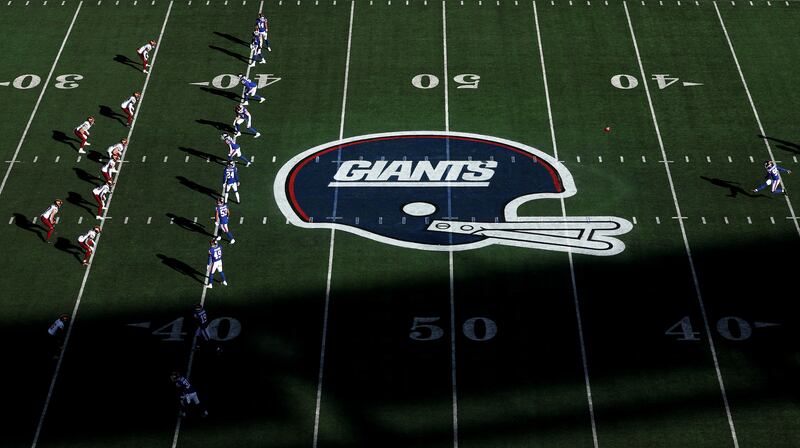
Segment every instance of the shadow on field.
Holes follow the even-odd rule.
[[[204,87],[200,87],[200,89],[208,93],[215,95],[220,96],[233,101],[239,102],[240,98],[242,98],[238,94],[224,90],[214,88]]]
[[[215,155],[192,148],[186,147],[179,147],[178,149],[183,152],[189,155],[206,160],[210,160],[212,162],[223,165],[225,164],[225,160]]]
[[[130,67],[134,69],[139,72],[143,71],[142,70],[142,66],[138,63],[121,54],[117,54],[113,59],[114,61]]]
[[[773,142],[777,143],[776,147],[785,151],[790,152],[796,154],[800,154],[800,144],[789,141],[767,136],[758,135],[759,138],[769,140]]]
[[[80,168],[74,167],[73,170],[81,181],[88,183],[93,187],[101,180],[96,176],[92,175]]]
[[[53,140],[54,140],[67,145],[71,147],[74,151],[78,152],[78,145],[75,144],[81,142],[75,138],[68,136],[63,132],[59,130],[52,130],[52,136]]]
[[[83,209],[88,212],[90,216],[95,216],[95,210],[90,207],[95,204],[86,200],[79,194],[72,191],[68,193],[67,202],[75,206]]]
[[[176,176],[175,178],[184,186],[192,190],[215,199],[219,198],[219,193],[214,190],[199,184],[186,178],[183,176]]]
[[[197,119],[199,120],[194,120],[199,124],[211,126],[220,131],[228,132],[232,132],[235,130],[230,125],[221,122],[202,119]]]
[[[34,233],[39,237],[41,241],[45,241],[46,232],[44,228],[32,223],[30,219],[26,218],[25,216],[20,213],[13,213],[14,223],[20,228],[27,231]]]
[[[224,48],[213,45],[207,46],[211,49],[218,51],[235,59],[242,62],[249,62],[247,57],[235,52],[233,52]]]
[[[165,265],[183,275],[191,278],[200,284],[204,284],[204,274],[194,268],[186,263],[177,259],[169,257],[160,253],[156,255],[161,261]]]
[[[249,43],[241,39],[226,33],[223,33],[215,31],[213,34],[228,40],[234,43],[247,47],[249,47]]]
[[[117,121],[123,125],[127,125],[127,117],[121,114],[114,111],[109,106],[103,105],[99,105],[99,111],[100,115],[109,118],[113,119]]]
[[[198,233],[205,236],[213,236],[213,234],[207,231],[204,225],[194,222],[194,221],[184,217],[178,216],[172,213],[168,213],[165,215],[171,219],[173,223],[177,225],[183,229],[193,232]]]
[[[107,155],[102,154],[99,152],[91,149],[87,151],[86,158],[90,160],[100,164],[104,163],[104,157],[107,157]]]
[[[742,188],[739,182],[730,181],[716,178],[711,178],[704,176],[700,176],[700,178],[712,184],[729,190],[729,192],[726,196],[730,197],[735,198],[740,194],[751,198],[761,198],[765,196],[759,194],[755,194]]]
[[[62,237],[58,237],[55,243],[55,247],[59,250],[69,254],[73,255],[77,261],[82,262],[83,258],[83,249],[76,245],[71,242],[68,238]]]

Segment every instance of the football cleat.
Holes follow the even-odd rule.
[[[263,103],[265,100],[266,99],[262,97],[259,101],[259,103]]]
[[[258,138],[262,135],[258,132],[256,132],[256,135],[255,133],[254,138]]]
[[[224,286],[228,286],[228,285],[227,281],[224,281],[222,282]]]
[[[235,244],[235,239],[231,239],[230,242],[231,245]]]

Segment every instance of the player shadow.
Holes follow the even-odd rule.
[[[756,194],[746,190],[740,186],[740,183],[716,178],[711,178],[703,176],[700,176],[700,178],[712,184],[723,188],[727,188],[729,191],[728,197],[736,198],[740,194],[748,197],[755,198],[759,198],[764,196]]]
[[[18,212],[13,214],[14,219],[14,223],[20,228],[24,230],[29,231],[36,234],[44,242],[46,233],[43,228],[33,223],[27,218]]]
[[[137,71],[141,72],[142,68],[140,64],[134,61],[123,55],[117,54],[113,59],[114,61],[122,64],[131,67]]]
[[[234,43],[247,47],[249,47],[249,43],[243,40],[229,34],[215,31],[213,34],[228,40]]]
[[[72,168],[75,172],[79,179],[90,184],[94,187],[100,179],[97,177],[90,174],[84,170],[80,168]]]
[[[249,62],[248,58],[238,53],[233,52],[224,48],[213,45],[212,45],[207,46],[211,49],[216,50],[220,52],[236,59],[239,61],[244,62]]]
[[[235,130],[230,125],[221,122],[202,119],[197,119],[199,120],[195,120],[198,124],[209,125],[220,131],[228,132],[232,132]]]
[[[215,155],[210,154],[193,148],[183,147],[179,147],[178,149],[184,152],[189,155],[213,162],[218,164],[225,165],[225,160]]]
[[[79,194],[75,192],[68,192],[67,202],[75,206],[83,209],[87,211],[91,216],[95,216],[95,210],[85,204],[91,205],[90,206],[94,204],[88,201],[87,201]]]
[[[94,150],[89,150],[86,155],[87,159],[88,159],[97,163],[101,163],[101,165],[104,161],[103,159],[104,155]]]
[[[762,135],[758,135],[759,138],[769,140],[773,142],[777,143],[776,147],[785,151],[797,154],[800,154],[800,144],[794,143],[789,141],[767,136]]]
[[[173,223],[177,225],[183,229],[193,232],[199,233],[205,236],[213,236],[213,234],[209,232],[205,229],[204,225],[194,222],[194,221],[184,217],[178,216],[172,213],[167,213],[166,216],[170,218]]]
[[[100,108],[99,112],[102,116],[113,119],[117,121],[123,125],[127,125],[127,117],[121,114],[114,111],[108,106],[104,105],[100,105],[99,108]]]
[[[199,88],[204,91],[215,95],[220,96],[233,101],[239,102],[240,98],[240,95],[234,93],[219,89],[206,87]]]
[[[72,255],[79,261],[83,262],[83,250],[79,247],[73,244],[69,239],[62,237],[58,237],[55,243],[55,247],[59,250]]]
[[[219,193],[209,188],[199,184],[186,178],[182,176],[176,176],[176,178],[180,183],[188,188],[193,190],[204,195],[207,195],[215,200],[219,197]]]
[[[189,277],[201,284],[204,284],[204,274],[184,262],[174,258],[169,257],[160,253],[156,255],[161,261],[165,265],[181,274]]]
[[[69,146],[74,150],[77,151],[78,147],[75,143],[80,141],[76,139],[68,136],[63,132],[58,130],[52,130],[52,139]]]

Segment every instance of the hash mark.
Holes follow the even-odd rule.
[[[581,162],[580,157],[580,156],[575,157],[577,158],[577,162],[580,163]]]
[[[263,216],[262,223],[262,224],[266,224],[267,220],[267,219],[266,215],[264,218]]]
[[[147,223],[148,225],[151,224],[152,218],[153,217],[148,217],[146,225]]]
[[[379,217],[379,224],[383,224],[383,218],[381,217]]]
[[[798,163],[797,157],[795,156],[793,156],[793,159],[794,163]]]
[[[38,156],[35,156],[33,162],[34,163],[36,163],[38,160]]]
[[[620,162],[623,163],[624,163],[624,157],[622,156],[620,156]]]
[[[239,224],[243,224],[244,218],[245,217],[240,217]]]
[[[142,157],[142,162],[143,164],[146,160],[146,155]]]
[[[79,163],[81,161],[82,157],[82,156],[79,155],[76,161],[76,163]],[[57,158],[58,160],[58,157]]]
[[[655,216],[656,223],[658,224],[662,223],[660,221],[660,218],[657,216],[656,218]]]
[[[641,158],[642,162],[645,163],[646,163],[646,159],[644,155],[642,155]]]
[[[729,224],[729,221],[727,216],[725,216],[724,219],[725,224]]]
[[[633,217],[632,218],[633,224],[637,224],[637,220],[635,216]]]
[[[707,224],[706,219],[705,217],[701,217],[701,220],[702,224],[705,224],[703,225]]]
[[[9,225],[13,224],[14,220],[14,217],[12,216],[9,221],[8,223]]]
[[[168,159],[168,156],[164,156],[163,163],[166,163]]]
[[[598,156],[598,159],[601,164],[603,162],[602,157],[603,156]]]
[[[55,163],[58,163],[60,159],[60,156],[57,156],[55,160]],[[79,163],[80,159],[81,156],[78,157],[78,161]]]
[[[272,158],[272,162],[275,163],[276,161],[276,156],[273,156]]]
[[[730,155],[727,157],[729,163],[732,163],[732,159]]]
[[[688,156],[685,156],[685,162],[687,163],[691,162],[690,161]]]
[[[57,225],[60,221],[60,216],[57,216],[55,221]]]
[[[774,226],[775,222],[774,217],[772,216],[770,216],[770,220],[771,224],[773,224]]]
[[[754,163],[754,160],[752,156],[749,156],[749,159],[751,163]]]
[[[83,218],[83,216],[80,216],[78,220],[78,223],[79,225],[82,224]]]
[[[747,220],[748,224],[752,224],[752,221],[750,216],[747,216]]]
[[[707,156],[706,159],[708,163],[712,163],[711,162],[710,156]]]
[[[126,216],[124,219],[124,222],[122,223],[127,224],[129,220],[129,217]]]
[[[185,163],[188,163],[189,159],[189,158],[188,154],[185,158]]]

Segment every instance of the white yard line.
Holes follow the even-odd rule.
[[[72,30],[83,3],[84,2],[80,1],[73,16],[67,31],[46,79],[44,83],[29,119],[25,127],[22,135],[0,185],[0,194],[1,196],[6,184],[20,151],[32,123],[34,119],[58,62]]]
[[[585,344],[580,307],[578,296],[574,264],[573,255],[571,251],[568,254],[572,289],[576,320],[581,352],[581,356],[586,394],[591,425],[592,437],[594,448],[598,448],[598,440],[593,402],[591,385],[589,376],[588,363]],[[543,79],[546,102],[554,156],[558,161],[558,147],[557,145],[546,70],[539,24],[537,6],[535,1],[533,1],[534,18]],[[560,198],[562,216],[566,217],[565,203],[563,197]]]
[[[77,315],[94,260],[97,254],[102,236],[102,230],[106,221],[116,187],[124,165],[127,149],[123,152],[119,169],[116,175],[116,182],[109,194],[100,224],[101,233],[97,238],[94,250],[85,271],[83,278],[71,316],[70,323],[67,329],[63,346],[59,355],[42,411],[37,426],[32,444],[32,448],[36,447],[39,439],[48,408],[50,403],[62,364],[69,340],[75,325]],[[159,45],[153,55],[152,63],[153,67],[149,70],[144,83],[139,101],[139,106],[136,110],[131,126],[128,131],[127,138],[130,144],[132,134],[144,100],[148,84],[154,68],[158,52],[161,46],[163,36],[173,3],[170,1],[158,39]]]
[[[325,300],[323,314],[323,323],[320,350],[320,357],[315,407],[313,437],[312,446],[316,448],[318,444],[324,372],[327,338],[333,263],[335,243],[335,229],[332,227],[330,242],[326,283]],[[347,47],[341,113],[339,135],[339,140],[343,139],[346,110],[352,37],[355,1],[353,0],[351,4],[349,22]],[[336,203],[334,203],[334,209],[333,216],[336,217]]]
[[[197,332],[193,337],[193,338],[186,370],[185,375],[186,379],[190,378],[193,365],[195,351],[194,349],[197,343]],[[179,438],[182,422],[181,410],[179,410],[173,435],[172,448],[176,448]],[[211,266],[207,266],[205,277],[203,279],[203,284],[200,301],[201,306],[204,306],[207,293],[207,288],[205,287],[206,281],[209,275]],[[248,64],[244,77],[249,78],[250,70],[251,70],[250,63],[253,53],[252,48],[247,62]],[[260,2],[258,13],[262,13],[263,9],[264,0]],[[216,238],[220,227],[216,226],[212,237]],[[224,195],[225,185],[223,185],[220,195]],[[244,101],[244,91],[243,89],[242,99],[240,103]]]
[[[709,347],[712,357],[728,423],[734,447],[738,448],[738,439],[718,359],[711,329],[706,312],[704,301],[702,296],[690,246],[688,240],[683,219],[677,219],[680,228],[683,241],[703,322]],[[649,88],[648,83],[643,82],[648,103],[662,158],[664,167],[666,172],[677,216],[682,216],[672,176],[660,131]],[[641,79],[648,79],[645,73],[626,0],[623,2],[626,16],[640,71]]]
[[[714,7],[737,69],[750,105],[757,123],[768,153],[770,160],[776,160],[771,147],[758,112],[743,73],[737,56],[728,32],[716,1],[713,1]],[[798,235],[800,235],[800,223],[797,218],[791,202],[788,196],[783,195]]]

